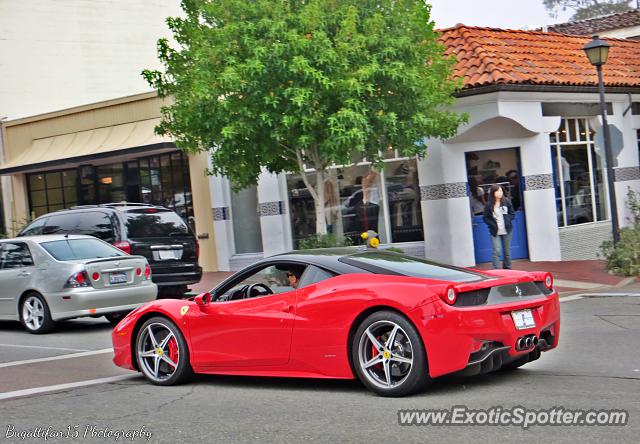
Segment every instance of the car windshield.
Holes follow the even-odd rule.
[[[133,211],[126,213],[126,226],[129,238],[140,238],[165,237],[187,235],[189,234],[189,229],[183,220],[174,211],[159,211],[155,209],[147,209]]]
[[[381,274],[387,273],[415,277],[457,282],[466,282],[483,280],[487,276],[467,270],[426,260],[400,254],[380,252],[370,252],[351,255],[340,258],[339,261],[374,273]]]
[[[81,260],[112,257],[124,256],[127,255],[120,250],[108,244],[97,239],[90,239],[72,239],[44,242],[40,244],[49,254],[59,261]]]

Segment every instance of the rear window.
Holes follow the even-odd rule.
[[[126,226],[129,238],[143,238],[160,237],[181,236],[189,234],[189,229],[185,223],[175,212],[169,211],[148,212],[151,210],[141,210],[145,212],[130,212],[126,213]]]
[[[381,274],[387,273],[422,278],[459,282],[479,281],[485,279],[483,275],[466,270],[421,259],[400,254],[379,252],[365,253],[352,255],[340,258],[339,261],[374,273]]]
[[[71,239],[64,240],[44,242],[40,244],[47,252],[57,260],[62,261],[77,260],[81,260],[123,256],[127,256],[122,251],[97,239]]]

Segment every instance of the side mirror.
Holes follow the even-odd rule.
[[[210,302],[211,298],[211,294],[209,292],[205,292],[195,296],[194,301],[198,306],[204,306],[208,304]]]

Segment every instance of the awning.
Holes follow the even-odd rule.
[[[154,129],[160,122],[160,118],[146,120],[60,135],[37,139],[17,157],[10,161],[0,165],[0,176],[19,172],[34,171],[69,164],[77,164],[116,156],[119,158],[125,155],[171,149],[175,149],[175,145],[169,138],[155,134]]]

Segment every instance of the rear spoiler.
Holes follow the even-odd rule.
[[[146,259],[144,256],[140,255],[129,255],[125,256],[116,256],[105,258],[98,258],[86,261],[85,264],[90,264],[103,262],[107,262],[116,260],[135,259]]]

